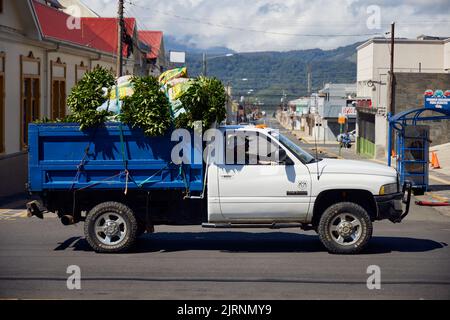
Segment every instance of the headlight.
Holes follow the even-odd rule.
[[[392,184],[388,184],[381,186],[379,193],[379,195],[384,195],[391,194],[399,192],[398,187],[398,183],[390,183]]]

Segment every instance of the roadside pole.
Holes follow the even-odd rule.
[[[389,79],[388,83],[389,87],[388,95],[389,94],[387,115],[395,115],[395,87],[394,64],[394,56],[395,22],[391,22],[391,27],[390,36],[391,34],[390,43],[390,60]],[[392,141],[391,142],[392,136],[392,129],[388,122],[387,128],[388,132],[388,140],[386,144],[388,146],[388,150],[386,150],[388,160],[389,165],[392,154],[392,148],[394,147]]]
[[[123,49],[122,40],[122,36],[124,28],[124,0],[119,0],[118,5],[118,39],[117,37],[118,42],[117,59],[117,77],[121,77],[123,74],[123,57],[122,53]]]
[[[206,76],[206,62],[207,64],[206,57],[206,53],[204,52],[202,56],[202,75],[205,76]]]

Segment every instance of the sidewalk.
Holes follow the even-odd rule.
[[[339,145],[339,142],[334,140],[325,140],[325,141],[319,137],[317,139],[313,136],[308,135],[306,132],[299,130],[293,130],[292,133],[294,135],[300,140],[301,140],[306,143],[311,144],[315,144],[317,141],[317,144],[322,144]]]

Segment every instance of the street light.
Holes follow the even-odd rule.
[[[213,59],[225,57],[230,57],[235,55],[232,53],[228,53],[228,54],[211,57],[206,58],[206,54],[204,51],[203,56],[202,71],[202,75],[205,76],[206,76],[207,66],[207,60],[211,60]]]

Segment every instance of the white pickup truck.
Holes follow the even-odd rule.
[[[177,190],[172,190],[166,186],[183,186],[182,182],[176,182],[177,175],[166,167],[156,172],[144,182],[136,183],[138,175],[151,167],[156,168],[156,162],[145,162],[135,158],[140,154],[150,154],[156,158],[166,140],[145,141],[132,131],[126,131],[124,136],[130,153],[126,171],[115,175],[111,181],[103,171],[122,160],[101,160],[101,148],[108,145],[105,141],[109,138],[114,148],[108,148],[108,157],[112,158],[116,149],[120,149],[116,128],[107,129],[95,147],[95,154],[91,154],[88,147],[80,165],[76,166],[74,147],[69,144],[70,154],[59,148],[62,135],[70,136],[70,143],[77,146],[84,145],[79,141],[89,141],[89,145],[97,143],[92,136],[81,134],[77,127],[51,125],[31,128],[30,135],[39,147],[30,146],[30,190],[41,195],[42,203],[30,202],[28,206],[29,214],[41,217],[43,211],[57,212],[64,225],[85,221],[85,233],[87,241],[97,252],[117,252],[129,249],[141,233],[154,231],[154,225],[165,224],[199,224],[208,228],[283,228],[292,227],[316,231],[325,247],[332,253],[350,254],[360,252],[368,243],[372,234],[372,223],[377,220],[388,219],[393,222],[400,222],[408,213],[411,194],[411,184],[407,183],[400,187],[397,173],[394,168],[369,162],[331,159],[318,159],[303,150],[276,130],[254,126],[227,126],[219,128],[219,133],[223,140],[222,146],[215,151],[216,156],[221,154],[226,161],[208,161],[209,165],[204,165],[205,173],[199,176],[198,191],[203,188],[203,192],[197,196]],[[126,180],[125,191],[113,187],[123,185]],[[95,174],[100,180],[94,181]],[[89,181],[96,182],[88,186]],[[40,182],[46,189],[40,188]]]
[[[327,159],[317,159],[277,131],[277,129],[237,126],[224,128],[226,139],[225,149],[229,144],[230,138],[243,132],[247,139],[257,136],[260,138],[265,136],[278,148],[277,163],[257,159],[256,164],[248,164],[249,157],[245,158],[246,164],[210,164],[208,170],[208,223],[204,223],[203,227],[262,227],[277,228],[298,226],[306,230],[312,228],[318,233],[322,242],[329,251],[335,253],[357,253],[366,246],[372,235],[372,222],[376,220],[388,219],[393,222],[400,222],[408,214],[411,191],[411,185],[400,186],[397,171],[390,167],[366,161]],[[251,157],[252,151],[247,142],[245,154]]]

